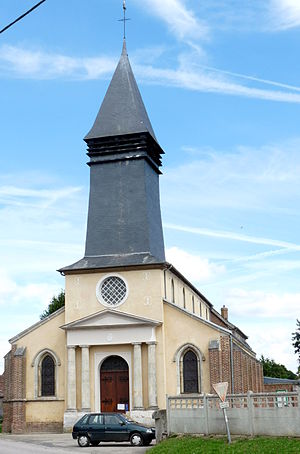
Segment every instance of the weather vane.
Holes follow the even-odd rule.
[[[118,20],[124,23],[124,34],[123,38],[126,39],[126,21],[130,20],[130,18],[126,18],[126,0],[123,0],[123,12],[124,16],[123,19]]]

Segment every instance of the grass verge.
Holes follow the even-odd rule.
[[[183,436],[168,439],[151,449],[151,454],[205,454],[231,453],[238,454],[248,454],[252,453],[263,454],[300,454],[300,439],[284,437],[273,438],[269,437],[241,438],[237,438],[233,440],[231,445],[228,445],[226,438],[200,437],[193,437]]]

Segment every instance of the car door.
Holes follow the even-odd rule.
[[[105,429],[105,441],[128,441],[129,437],[129,433],[128,428],[126,423],[119,415],[115,414],[106,414],[104,415]]]
[[[88,429],[87,431],[91,441],[104,441],[105,436],[104,423],[104,419],[102,414],[93,414],[89,417],[88,424]]]

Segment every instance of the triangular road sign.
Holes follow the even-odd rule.
[[[224,402],[226,398],[228,387],[228,382],[223,382],[215,384],[212,385],[217,394],[218,395],[222,402]]]

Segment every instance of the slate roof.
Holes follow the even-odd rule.
[[[122,54],[112,79],[93,126],[84,139],[87,142],[92,139],[121,135],[149,132],[156,141],[156,138],[151,123],[148,116],[140,93],[127,55],[126,42],[124,39]]]
[[[286,379],[282,378],[270,377],[264,377],[264,384],[289,384],[300,385],[300,380]]]

